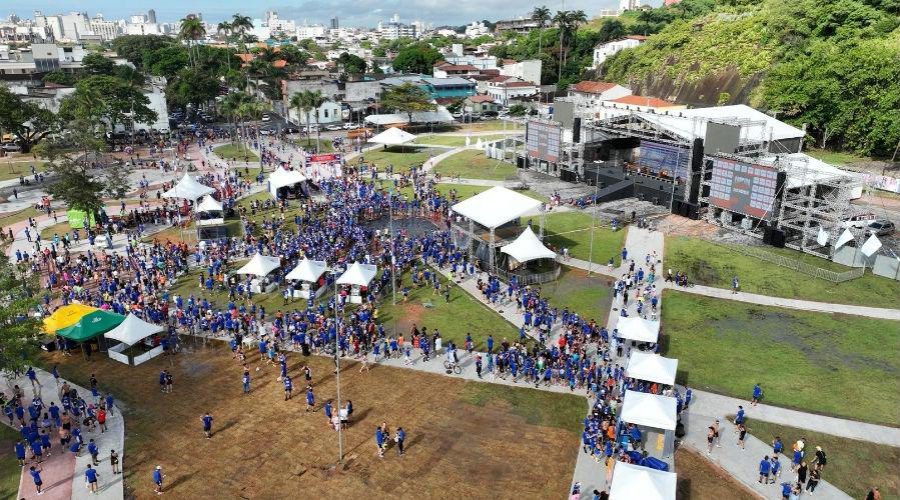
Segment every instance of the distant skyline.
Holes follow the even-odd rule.
[[[0,9],[0,17],[15,14],[24,19],[32,19],[34,10],[40,10],[46,15],[73,12],[85,12],[92,17],[99,12],[109,19],[127,18],[154,8],[158,22],[176,22],[189,13],[201,12],[205,21],[217,22],[227,19],[237,12],[252,18],[263,18],[266,10],[275,10],[281,19],[293,19],[299,23],[327,24],[332,17],[340,18],[342,26],[373,27],[379,20],[387,20],[397,12],[402,22],[417,20],[438,25],[464,25],[476,20],[511,19],[526,15],[536,6],[544,5],[554,12],[562,8],[563,2],[538,1],[512,2],[505,0],[457,0],[452,2],[433,0],[402,1],[398,0],[301,0],[287,5],[286,0],[272,0],[271,4],[230,0],[195,0],[191,2],[180,0],[141,0],[123,3],[119,0],[95,0],[88,2],[73,0],[42,0],[34,2],[19,3]],[[602,9],[617,8],[618,0],[569,0],[564,2],[566,10],[584,10],[590,19]]]

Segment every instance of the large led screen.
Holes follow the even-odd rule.
[[[738,213],[761,219],[768,219],[773,215],[773,211],[775,205],[779,173],[776,168],[764,166],[723,158],[713,158],[709,200],[711,205]]]
[[[676,146],[641,140],[638,158],[638,164],[647,169],[654,175],[663,175],[669,177],[675,177],[683,179],[687,177],[691,154],[689,149]]]
[[[559,162],[561,142],[561,125],[554,123],[547,123],[535,121],[528,121],[526,127],[526,149],[529,157],[536,158],[552,163]]]

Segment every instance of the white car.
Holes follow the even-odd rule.
[[[876,215],[872,213],[867,213],[863,214],[859,214],[848,218],[842,223],[842,227],[847,228],[855,228],[860,229],[868,227],[872,223],[876,221],[877,219]]]
[[[339,131],[343,129],[342,125],[329,125],[325,127],[325,130],[330,131]]]
[[[262,122],[269,122],[271,119],[270,115],[266,114],[265,113],[262,117]]]
[[[360,127],[353,123],[344,123],[342,128],[345,130],[352,130]]]

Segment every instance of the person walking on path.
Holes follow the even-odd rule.
[[[212,435],[211,426],[212,428],[213,418],[208,411],[201,417],[202,426],[204,433],[207,439],[210,439]]]
[[[314,410],[315,402],[315,398],[313,389],[311,385],[307,385],[307,391],[306,395],[307,405],[306,412],[310,412],[310,411]]]
[[[813,494],[821,478],[821,473],[819,469],[814,469],[810,472],[808,481],[806,485],[806,491],[810,492],[810,494]]]
[[[110,449],[110,463],[112,470],[113,474],[115,475],[120,473],[119,466],[119,457],[117,452],[113,449]]]
[[[38,391],[38,388],[42,388],[41,382],[37,379],[37,375],[33,367],[29,367],[26,373],[28,378],[31,383],[33,390]]]
[[[376,427],[375,436],[376,443],[378,451],[378,457],[384,459],[384,453],[385,437],[381,427]]]
[[[242,378],[243,394],[249,394],[251,390],[251,378],[249,370],[245,368]]]
[[[85,477],[88,484],[89,491],[94,494],[98,494],[98,480],[99,474],[89,463],[85,472]]]
[[[762,399],[763,393],[761,386],[758,382],[754,387],[752,396],[751,401],[751,406],[758,406],[760,400]]]
[[[739,436],[737,443],[743,451],[745,448],[745,439],[747,431],[745,426],[739,423],[737,428]]]
[[[114,416],[114,412],[115,402],[113,395],[111,393],[107,393],[105,397],[106,407],[107,412],[110,417]]]
[[[768,484],[771,467],[771,463],[768,455],[767,454],[759,464],[759,478],[758,482],[761,484]]]
[[[155,489],[154,490],[157,495],[161,495],[163,492],[163,480],[165,476],[160,465],[157,465],[153,473],[153,481],[155,485]]]
[[[283,380],[284,386],[285,397],[284,398],[285,401],[292,399],[292,381],[290,376],[285,375]]]
[[[732,294],[737,294],[739,290],[740,286],[739,280],[737,276],[732,277]]]
[[[43,483],[40,473],[43,470],[39,464],[36,466],[30,466],[29,472],[33,479],[35,485],[36,491],[38,495],[43,495],[42,485]]]
[[[14,450],[20,467],[24,467],[26,463],[26,449],[24,444],[20,440],[15,443]]]
[[[93,439],[89,439],[88,450],[92,460],[92,464],[95,466],[100,463],[98,459],[99,451],[98,447]]]

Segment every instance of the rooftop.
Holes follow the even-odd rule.
[[[618,84],[609,82],[591,81],[581,81],[571,89],[576,92],[592,94],[600,94],[616,87]]]
[[[609,102],[631,105],[643,106],[653,108],[660,108],[677,106],[676,103],[653,97],[633,95],[628,95],[615,99],[609,100]]]

